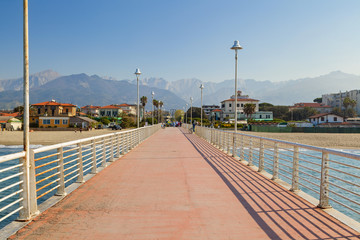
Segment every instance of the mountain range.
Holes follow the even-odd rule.
[[[79,106],[89,105],[87,104],[104,106],[110,104],[130,103],[132,104],[136,103],[136,80],[115,80],[111,77],[100,77],[96,75],[90,76],[83,74],[75,74],[67,76],[62,76],[58,73],[51,70],[46,71],[34,74],[30,76],[30,103],[37,103],[54,99],[59,102],[73,103]],[[263,81],[258,81],[251,79],[239,79],[238,89],[244,94],[264,102],[268,102],[277,105],[291,105],[298,102],[312,102],[314,98],[321,97],[322,94],[331,93],[356,89],[360,89],[360,76],[344,73],[340,71],[336,71],[319,77],[307,78],[279,82]],[[225,80],[221,82],[204,82],[196,78],[176,80],[171,82],[161,78],[140,78],[140,96],[147,96],[148,100],[147,109],[151,109],[151,91],[155,92],[154,98],[163,101],[165,109],[182,109],[186,103],[190,103],[190,97],[194,97],[193,106],[200,106],[200,91],[199,87],[201,83],[205,86],[203,93],[203,104],[213,104],[220,105],[220,102],[228,98],[234,94],[234,80]],[[22,104],[22,78],[16,79],[0,80],[0,109],[9,109]]]

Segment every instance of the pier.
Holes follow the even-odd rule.
[[[254,168],[248,161],[244,164],[244,158],[249,152],[244,151],[244,136],[234,140],[223,132],[218,136],[214,129],[210,131],[199,128],[198,135],[192,133],[186,128],[168,128],[142,134],[141,142],[137,135],[121,136],[110,141],[104,138],[89,141],[115,146],[115,153],[108,154],[112,163],[84,183],[73,183],[80,186],[69,194],[65,194],[69,187],[63,186],[62,200],[37,216],[33,220],[9,239],[359,239],[359,232],[339,221],[311,202],[299,196],[298,189],[289,190],[280,183],[271,179]],[[261,155],[265,150],[260,148],[260,168],[262,160]],[[326,197],[322,196],[321,202],[327,201]],[[131,145],[123,145],[119,139]],[[251,160],[255,161],[255,153],[251,152],[254,156]],[[106,162],[99,163],[106,167]],[[63,149],[59,155],[63,157]],[[214,144],[219,140],[219,145]]]

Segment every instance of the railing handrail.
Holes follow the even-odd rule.
[[[344,157],[350,158],[356,160],[360,160],[360,155],[353,154],[340,151],[328,148],[320,147],[292,142],[270,138],[253,135],[230,131],[223,130],[214,128],[204,127],[203,128],[213,129],[216,131],[231,132],[240,135],[254,138],[261,139],[273,142],[281,143],[287,145],[296,146],[310,150],[312,150],[320,152],[326,152],[330,154],[337,155]],[[196,127],[200,127],[202,126],[198,126]]]
[[[2,156],[0,156],[0,163],[1,163],[15,159],[20,158],[25,156],[25,151],[23,151],[15,153]]]
[[[112,133],[85,138],[71,141],[50,145],[45,146],[34,149],[34,153],[38,153],[50,150],[73,145],[84,142],[86,142],[103,138],[115,135],[123,134],[137,130],[137,128],[133,129],[128,130]],[[139,129],[151,127],[151,126],[140,127]]]

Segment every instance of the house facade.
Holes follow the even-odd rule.
[[[99,113],[100,111],[98,110],[102,107],[100,106],[87,105],[82,107],[81,108],[81,112],[87,115],[93,116],[97,116],[101,115]]]
[[[220,108],[220,106],[216,105],[203,105],[202,108],[204,112],[207,116],[211,116],[210,115],[212,111]]]
[[[117,116],[123,112],[123,110],[121,108],[115,105],[106,105],[108,106],[104,106],[100,108],[99,109],[99,116],[102,117],[119,117]]]
[[[316,126],[317,125],[327,123],[340,123],[344,122],[344,118],[335,114],[327,113],[323,113],[321,114],[317,114],[309,117],[308,120]]]
[[[249,97],[248,95],[244,95],[240,94],[243,92],[239,91],[237,93],[237,114],[238,114],[237,118],[239,119],[243,119],[245,118],[241,118],[245,116],[244,112],[244,108],[245,104],[254,104],[255,106],[255,112],[259,112],[259,100],[254,99],[250,98]],[[222,121],[229,119],[235,119],[235,95],[233,95],[229,98],[231,99],[223,100],[221,103],[222,117]]]
[[[332,107],[332,108],[336,108],[335,107],[342,109],[343,111],[344,109],[342,105],[343,101],[346,97],[348,97],[352,100],[355,100],[357,104],[356,103],[355,110],[359,116],[360,112],[360,90],[353,90],[349,91],[336,93],[326,94],[322,95],[322,103],[323,103]]]
[[[76,105],[71,104],[67,103],[59,103],[54,100],[49,101],[40,103],[32,104],[32,109],[30,112],[30,123],[34,126],[47,128],[45,127],[69,127],[69,120],[71,116],[76,116]]]

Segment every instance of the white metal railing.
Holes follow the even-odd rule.
[[[66,195],[66,187],[75,182],[82,183],[86,174],[96,174],[99,167],[106,167],[107,163],[113,161],[123,155],[160,129],[160,124],[151,126],[82,139],[74,141],[42,147],[30,150],[30,159],[29,163],[25,163],[25,151],[0,157],[0,224],[10,218],[14,219],[18,213],[18,220],[28,220],[38,213],[38,205],[50,197],[54,195],[62,196]]]
[[[357,155],[340,151],[267,138],[217,129],[204,127],[196,126],[196,134],[203,138],[223,151],[235,157],[239,157],[240,161],[246,160],[249,166],[256,165],[259,172],[265,171],[271,174],[273,180],[280,179],[290,184],[291,186],[290,190],[296,192],[301,189],[308,194],[318,199],[320,208],[329,208],[333,207],[358,221],[360,220],[360,155]],[[191,132],[192,126],[187,124],[182,125]]]

